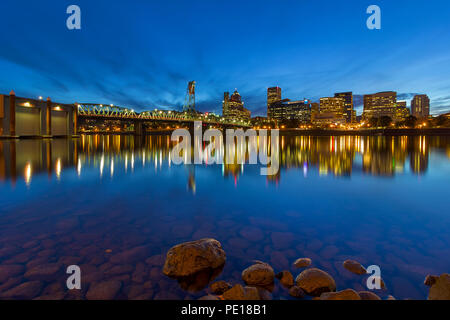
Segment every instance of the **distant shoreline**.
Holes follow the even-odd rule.
[[[427,129],[373,129],[351,130],[341,130],[319,129],[280,129],[280,135],[285,136],[305,136],[303,135],[312,136],[338,136],[342,135],[349,136],[424,136],[450,136],[450,128],[431,128]]]
[[[450,136],[450,128],[429,128],[427,129],[374,129],[352,130],[313,129],[280,129],[280,135],[283,136]],[[105,131],[103,132],[80,132],[77,137],[81,135],[136,135],[132,132],[109,132]],[[173,131],[165,129],[163,130],[157,130],[145,132],[142,136],[163,135],[171,135]],[[41,139],[44,137],[34,136],[32,137],[14,137],[17,139]],[[4,137],[0,136],[0,139],[11,139],[11,137]],[[53,137],[56,138],[65,138],[63,137]]]

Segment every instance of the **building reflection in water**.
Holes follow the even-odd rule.
[[[15,183],[17,179],[23,179],[26,185],[31,185],[33,176],[47,172],[49,178],[60,179],[65,170],[74,170],[79,177],[83,175],[85,168],[97,168],[99,176],[112,178],[120,170],[130,174],[136,171],[137,166],[144,168],[151,166],[155,171],[170,170],[171,164],[170,151],[174,144],[167,135],[141,137],[114,135],[109,136],[95,135],[87,135],[77,139],[29,140],[0,140],[0,181]],[[429,165],[429,156],[431,152],[439,152],[450,159],[450,137],[403,136],[399,137],[371,136],[372,137],[351,136],[314,137],[310,136],[281,136],[280,141],[280,169],[277,175],[265,177],[269,183],[279,183],[285,170],[300,170],[300,177],[305,177],[314,172],[320,175],[330,175],[344,177],[349,177],[356,172],[378,176],[391,177],[401,173],[425,174]],[[245,170],[246,165],[240,163],[243,159],[236,159],[239,155],[248,163],[248,154],[236,154],[234,164],[206,165],[212,170],[221,170],[224,178],[233,178],[237,184],[240,174],[259,174],[259,171]],[[196,165],[186,165],[187,175],[187,188],[195,193],[195,175]]]

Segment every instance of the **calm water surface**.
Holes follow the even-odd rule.
[[[449,210],[450,138],[440,137],[281,137],[281,166],[279,174],[273,177],[260,176],[258,165],[201,165],[177,166],[170,163],[170,136],[156,136],[138,138],[127,136],[84,136],[78,139],[0,141],[0,266],[20,265],[10,276],[0,275],[0,297],[11,294],[11,290],[30,280],[40,281],[27,297],[67,299],[84,298],[90,285],[112,279],[122,281],[121,290],[111,289],[115,299],[195,299],[205,294],[205,290],[196,292],[183,290],[177,282],[162,275],[162,257],[172,245],[209,236],[218,239],[227,253],[227,263],[218,278],[235,283],[240,282],[240,272],[255,260],[268,261],[277,272],[286,269],[298,274],[290,265],[298,257],[311,257],[314,266],[324,269],[335,278],[339,289],[352,288],[363,291],[365,279],[349,273],[340,266],[345,259],[354,258],[366,266],[373,264],[379,265],[388,290],[378,293],[384,297],[389,293],[398,298],[426,299],[428,289],[422,283],[427,274],[450,272],[450,214]],[[81,265],[83,286],[81,292],[66,292],[64,268],[71,264]],[[289,298],[286,290],[276,285],[273,292],[273,298]]]

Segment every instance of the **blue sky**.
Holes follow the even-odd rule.
[[[0,4],[2,15],[0,22],[0,93],[7,93],[13,88],[19,96],[37,97],[41,95],[59,102],[92,102],[125,106],[141,110],[157,108],[180,108],[184,101],[187,81],[197,80],[197,101],[199,109],[220,112],[223,92],[238,89],[246,105],[256,115],[265,115],[266,87],[279,85],[283,89],[283,98],[298,99],[308,98],[315,100],[323,96],[331,96],[340,91],[353,91],[359,114],[363,94],[389,90],[397,91],[401,99],[410,100],[415,93],[426,93],[431,97],[432,114],[450,111],[450,1],[442,0],[425,1],[413,0],[353,0],[339,1],[317,0],[244,0],[238,1],[188,0],[68,1],[42,1],[2,0]],[[80,5],[82,15],[82,30],[71,31],[66,28],[66,8],[72,4]],[[382,15],[382,30],[368,30],[366,8],[372,4],[380,5]]]

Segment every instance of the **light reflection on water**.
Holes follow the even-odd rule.
[[[350,287],[362,290],[362,279],[347,274],[341,267],[342,260],[353,257],[366,265],[379,264],[390,293],[400,298],[426,298],[426,288],[421,284],[426,274],[450,272],[450,218],[448,214],[448,178],[450,171],[450,140],[446,137],[370,137],[348,136],[324,137],[280,137],[280,172],[274,176],[260,176],[258,165],[172,165],[170,155],[171,145],[170,136],[152,136],[144,137],[91,135],[75,139],[0,141],[0,249],[11,253],[0,258],[0,264],[20,264],[30,269],[35,263],[62,263],[72,257],[90,271],[99,273],[95,281],[119,277],[123,284],[117,298],[130,298],[130,287],[138,286],[146,298],[195,298],[203,293],[187,293],[179,288],[177,283],[161,275],[159,266],[146,263],[146,258],[163,254],[175,243],[207,237],[217,238],[224,245],[228,259],[221,278],[237,282],[241,271],[254,259],[270,262],[277,271],[291,268],[290,264],[298,257],[310,257],[316,266],[328,271],[335,277],[340,288]],[[110,274],[110,250],[114,253],[141,246],[146,248],[148,255],[124,262],[136,269],[128,274]],[[41,295],[45,295],[55,280],[45,279]],[[133,275],[138,269],[145,274],[143,282],[133,281]],[[287,297],[287,293],[276,286],[274,298]],[[28,281],[23,275],[16,275],[16,283]],[[0,293],[7,290],[0,283]]]

